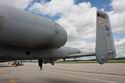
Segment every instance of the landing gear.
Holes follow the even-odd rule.
[[[49,64],[54,65],[54,61],[56,60],[53,59],[38,59],[38,65],[40,68],[41,71],[43,67],[43,62],[44,64],[51,63]]]
[[[38,62],[38,64],[40,68],[40,70],[42,70],[43,64],[43,59],[39,59]]]
[[[12,64],[13,66],[17,67],[17,65],[16,61],[13,61]]]
[[[51,65],[54,65],[54,61],[53,62],[52,60]]]
[[[14,61],[13,60],[12,65],[16,67],[19,66],[23,66],[23,63],[20,61]]]
[[[63,58],[63,62],[64,61],[67,59]]]

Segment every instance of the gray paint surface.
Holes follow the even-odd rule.
[[[116,55],[115,49],[114,42],[112,34],[111,27],[109,20],[109,18],[107,14],[101,11],[97,11],[97,20],[96,24],[97,22],[96,35],[96,55],[97,61],[101,64],[106,63],[104,62],[108,62],[106,61],[111,58],[111,59],[115,57]]]
[[[30,48],[57,48],[62,46],[66,43],[67,39],[67,34],[65,30],[58,24],[51,20],[41,16],[34,15],[28,12],[11,7],[7,6],[4,6],[0,7],[0,12],[1,10],[0,16],[4,18],[4,20],[0,19],[2,20],[1,23],[2,23],[0,29],[0,44],[4,44],[5,45],[17,47]],[[4,13],[4,15],[2,14],[1,13]]]

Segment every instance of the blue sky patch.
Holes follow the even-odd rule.
[[[30,8],[36,3],[40,3],[45,4],[51,1],[52,0],[32,0],[27,6],[25,9],[25,10],[29,10],[29,8]]]
[[[114,33],[113,35],[115,40],[119,40],[125,38],[125,34],[121,33]]]
[[[51,1],[52,0],[33,0],[28,4],[30,5],[26,5],[28,6],[23,10],[29,11],[30,8],[36,3],[40,3],[45,4]],[[45,15],[44,15],[40,12],[36,10],[32,11],[30,11],[34,14],[38,14],[37,15],[46,17],[53,20],[57,20],[62,16],[58,14],[53,16]]]
[[[29,11],[32,12],[34,14],[39,15],[37,16],[42,16],[53,20],[57,20],[62,17],[61,16],[60,14],[53,15],[55,16],[45,15],[40,12],[36,10],[33,11]],[[26,11],[28,11],[27,9]]]
[[[106,11],[111,11],[112,10],[112,6],[110,5],[112,1],[113,0],[75,0],[75,4],[78,4],[84,2],[90,2],[93,7],[97,7],[98,9],[102,9],[102,8]]]
[[[62,15],[57,15],[59,14],[52,16],[47,15],[43,15],[43,16],[53,20],[57,20],[62,17],[60,16]]]

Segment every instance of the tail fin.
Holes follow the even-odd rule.
[[[111,26],[110,25],[109,18],[107,14],[101,11],[97,11],[97,19],[96,23],[97,21],[96,30],[96,54],[97,62],[100,64],[102,64],[108,61],[108,59],[111,59],[115,57],[116,56],[115,45],[114,47],[114,42],[112,34]]]

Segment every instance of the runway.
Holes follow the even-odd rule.
[[[100,65],[95,63],[81,64],[56,64],[53,66],[52,66],[49,64],[44,65],[43,70],[39,70],[39,68],[36,63],[24,63],[24,66],[15,67],[11,66],[6,63],[0,63],[0,83],[125,83],[125,64],[123,63],[115,63]]]

